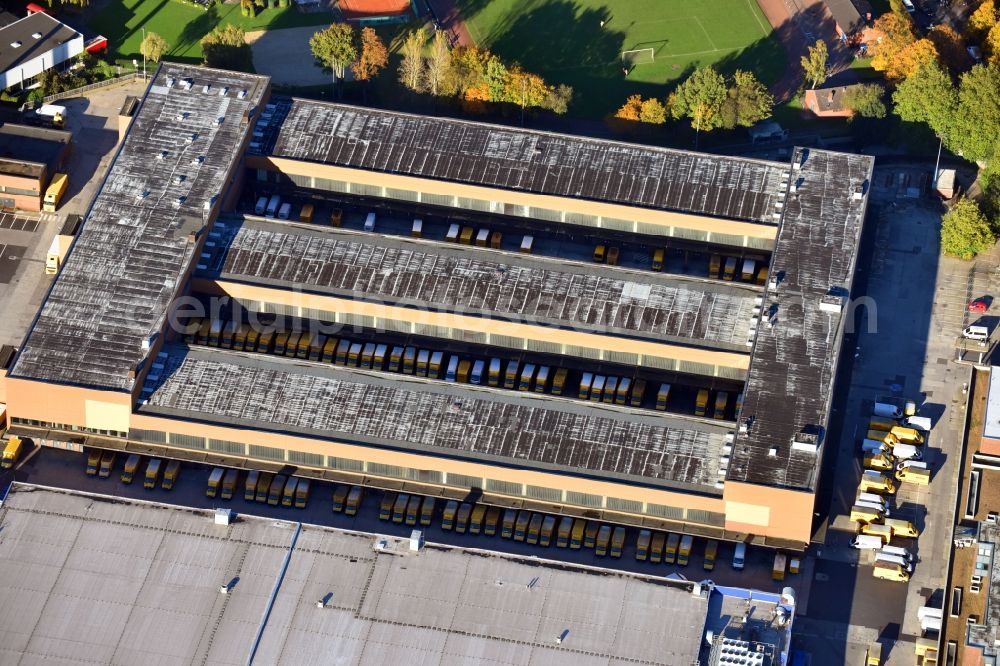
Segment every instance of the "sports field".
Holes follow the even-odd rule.
[[[528,70],[539,73],[551,83],[565,83],[575,87],[574,113],[597,118],[617,108],[629,94],[665,96],[665,84],[687,75],[694,67],[713,64],[726,73],[737,68],[752,70],[768,84],[778,79],[785,66],[785,52],[754,0],[456,0],[459,10],[473,38],[506,60],[518,62]],[[653,48],[653,63],[634,66],[626,79],[622,70],[622,51]]]
[[[327,25],[333,20],[330,13],[303,14],[292,8],[269,8],[262,11],[253,19],[242,16],[239,3],[225,4],[218,3],[207,10],[178,0],[112,0],[96,13],[88,15],[87,22],[91,28],[109,39],[112,57],[122,60],[141,58],[139,48],[142,38],[142,29],[157,33],[165,39],[170,47],[164,57],[169,60],[196,63],[202,62],[201,38],[217,27],[233,24],[243,27],[246,32],[313,25]]]

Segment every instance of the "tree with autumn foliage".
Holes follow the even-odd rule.
[[[1000,23],[998,23],[991,28],[983,43],[983,50],[989,62],[1000,64]]]
[[[897,78],[887,73],[895,68],[897,58],[902,51],[914,44],[917,40],[912,21],[908,16],[901,16],[895,13],[882,14],[874,23],[873,29],[878,35],[874,42],[869,44],[868,52],[872,59],[871,63],[874,70],[886,73],[887,78]]]
[[[373,28],[369,27],[363,27],[360,34],[360,53],[357,60],[351,67],[356,81],[369,81],[388,65],[388,50]]]
[[[969,17],[966,26],[966,35],[969,41],[977,44],[985,40],[988,35],[993,28],[1000,20],[1000,14],[994,0],[984,0]]]
[[[616,112],[614,118],[650,124],[662,124],[666,122],[668,112],[666,107],[657,98],[642,99],[641,95],[633,95],[628,98],[623,106]]]
[[[615,113],[614,117],[622,120],[639,121],[639,116],[641,111],[642,101],[641,95],[636,94],[629,96],[624,105]]]
[[[934,46],[940,61],[952,74],[956,75],[968,68],[970,60],[964,39],[951,27],[945,24],[941,24],[931,29],[927,35]]]

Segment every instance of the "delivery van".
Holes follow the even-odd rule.
[[[98,476],[101,478],[108,478],[113,470],[116,457],[115,453],[111,451],[106,451],[101,455]]]
[[[569,545],[573,524],[573,519],[567,515],[561,518],[557,531],[556,538],[556,547],[561,548],[567,548]]]
[[[879,417],[872,417],[869,421],[868,430],[877,430],[887,432],[891,431],[892,428],[897,426],[899,424],[894,420],[889,418]]]
[[[531,517],[531,513],[522,509],[518,514],[515,522],[513,538],[516,541],[524,542],[526,538],[527,532]]]
[[[890,445],[882,441],[869,439],[863,439],[861,446],[861,451],[863,455],[891,454],[892,449]]]
[[[278,474],[273,477],[271,485],[268,491],[267,502],[269,506],[277,506],[281,501],[284,490],[288,477],[282,474]]]
[[[595,552],[596,556],[602,557],[607,555],[612,531],[610,525],[602,525],[599,529],[596,539]]]
[[[884,512],[873,505],[860,504],[856,504],[851,507],[850,519],[855,522],[864,523],[870,523],[879,521],[884,518]]]
[[[416,495],[411,495],[406,508],[405,524],[409,526],[416,526],[418,522],[419,518],[421,502],[421,497]]]
[[[745,543],[740,542],[736,544],[734,554],[732,565],[734,570],[741,570],[745,567],[745,563],[747,547]]]
[[[880,550],[884,544],[883,540],[880,536],[859,534],[851,542],[851,547],[861,550]]]
[[[678,548],[677,563],[680,566],[688,566],[690,554],[693,544],[693,537],[690,535],[683,535]]]
[[[501,524],[501,538],[507,539],[512,538],[516,521],[517,512],[513,509],[506,509],[504,512]]]
[[[293,476],[288,478],[282,493],[281,501],[281,505],[285,507],[294,507],[295,494],[299,480]]]
[[[916,559],[910,551],[902,547],[889,545],[886,545],[880,548],[880,552],[886,554],[896,556],[901,558],[908,563],[913,563]]]
[[[881,524],[870,523],[861,525],[860,534],[878,537],[882,539],[884,545],[890,542],[892,535],[892,529],[889,527]]]
[[[176,460],[170,460],[167,464],[164,473],[163,479],[161,485],[162,489],[167,490],[171,490],[178,478],[181,465],[180,461]]]
[[[859,490],[866,492],[872,492],[880,494],[892,494],[896,492],[896,486],[892,479],[874,470],[865,470],[862,474],[859,486]]]
[[[281,199],[279,195],[276,194],[271,196],[267,204],[265,211],[266,217],[274,218],[276,216],[281,204]]]
[[[896,426],[891,429],[890,433],[901,443],[915,445],[921,445],[925,442],[923,435],[916,429],[900,426]]]
[[[211,471],[206,488],[206,496],[212,498],[216,497],[220,488],[225,469],[216,467]]]
[[[917,485],[928,485],[930,481],[930,471],[926,463],[910,460],[899,463],[895,476],[896,480],[905,483],[911,483]]]
[[[419,521],[420,526],[428,526],[432,523],[436,502],[435,498],[428,496],[422,497]]]
[[[903,417],[903,410],[897,406],[889,403],[880,402],[876,401],[873,405],[873,415],[885,418],[894,419],[899,419]]]
[[[775,554],[772,570],[772,579],[776,581],[780,581],[784,580],[787,564],[787,558],[785,554],[780,552]]]
[[[135,474],[142,458],[137,454],[132,454],[126,459],[120,479],[123,484],[131,484],[134,479]]]
[[[260,472],[257,470],[250,470],[247,474],[245,481],[244,501],[255,501],[256,489],[259,479]]]
[[[873,576],[880,579],[903,582],[908,582],[910,578],[910,574],[900,566],[886,562],[876,562],[873,571]]]
[[[872,503],[878,505],[889,515],[888,508],[888,504],[886,500],[883,496],[877,494],[860,492],[858,495],[857,500],[863,502]]]
[[[254,211],[255,215],[260,216],[264,215],[267,208],[268,201],[268,197],[262,196],[257,199]]]
[[[145,489],[154,489],[159,479],[162,466],[162,460],[158,458],[149,459],[147,466],[143,485]]]
[[[406,514],[407,507],[409,503],[409,495],[405,493],[399,493],[396,497],[392,510],[392,515],[391,519],[393,523],[400,524],[404,523]]]
[[[93,476],[97,475],[101,459],[101,450],[91,449],[88,453],[86,469],[86,475]]]
[[[650,545],[649,561],[655,564],[662,562],[663,552],[666,539],[666,535],[662,532],[653,532],[653,534]]]
[[[897,565],[909,573],[912,573],[913,565],[904,558],[899,556],[886,553],[882,551],[877,551],[875,554],[875,561],[876,565],[886,564]]]
[[[225,500],[229,500],[233,497],[238,484],[239,476],[239,471],[235,469],[227,469],[223,479],[221,489],[221,498]]]
[[[889,515],[888,511],[883,504],[868,502],[861,500],[856,500],[853,506],[857,507],[861,507],[873,510],[878,512],[884,516],[888,516]]]
[[[886,454],[882,453],[865,456],[864,461],[864,467],[867,469],[881,471],[887,471],[894,470],[895,466],[894,460]]]
[[[610,546],[610,557],[617,559],[621,557],[623,553],[626,531],[624,527],[620,526],[616,526],[613,531]],[[614,263],[610,261],[610,255],[609,257],[609,263]]]
[[[551,543],[556,524],[556,518],[550,515],[546,515],[543,520],[539,541],[539,545],[543,547],[548,547]]]
[[[600,528],[600,523],[590,520],[586,522],[584,534],[583,547],[588,549],[596,547],[596,538]]]
[[[896,444],[892,450],[892,457],[898,462],[909,460],[913,460],[918,461],[922,460],[923,453],[920,447],[909,444]]]
[[[719,544],[717,540],[712,539],[707,541],[704,555],[703,566],[704,570],[713,570],[715,566],[715,561],[717,556]]]
[[[272,473],[262,472],[258,478],[255,497],[255,501],[262,503],[267,502],[274,476]]]
[[[650,530],[644,529],[639,531],[637,538],[635,553],[635,559],[638,561],[646,561],[649,554],[649,547],[651,539],[651,534]]]
[[[918,538],[920,533],[912,523],[903,519],[887,518],[883,520],[883,524],[891,528],[894,536],[898,536],[906,538]]]
[[[498,526],[502,512],[500,508],[495,506],[490,506],[487,510],[484,518],[483,527],[483,534],[487,536],[495,536],[498,530]]]
[[[664,554],[664,561],[668,564],[675,564],[676,562],[677,551],[680,541],[680,536],[675,533],[668,533]]]
[[[484,504],[476,504],[473,509],[470,516],[469,529],[469,534],[480,534],[482,530],[487,508]]]
[[[543,521],[543,515],[535,512],[530,519],[526,539],[526,543],[533,545],[537,545],[539,541],[541,528]]]
[[[392,512],[396,499],[396,494],[388,491],[383,494],[383,496],[379,506],[379,519],[383,521],[389,521],[392,517]],[[443,529],[452,529],[453,523],[454,513],[452,513],[449,522],[448,526]],[[457,502],[454,509],[457,510]]]
[[[338,513],[343,511],[345,507],[346,498],[350,489],[350,486],[339,485],[334,488],[334,491],[332,497],[332,503],[331,507],[332,511]]]
[[[933,423],[929,417],[917,416],[910,416],[904,420],[904,426],[915,429],[925,433],[930,432]]]
[[[581,518],[575,518],[573,521],[573,525],[571,533],[569,546],[571,550],[581,549],[584,543],[586,525],[586,521]]]
[[[352,486],[347,498],[344,511],[346,515],[353,516],[357,514],[362,502],[364,494],[364,489],[360,486]]]

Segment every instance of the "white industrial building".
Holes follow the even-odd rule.
[[[84,38],[82,34],[48,15],[40,12],[31,14],[0,29],[0,89],[6,89],[19,85],[31,85],[36,77],[44,71],[54,68],[84,52]]]

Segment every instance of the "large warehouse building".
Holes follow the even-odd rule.
[[[6,375],[3,388],[13,426],[37,441],[139,451],[265,469],[294,465],[297,473],[454,498],[473,492],[483,501],[796,549],[809,542],[829,411],[873,162],[869,157],[798,148],[788,163],[729,158],[301,100],[270,99],[268,78],[168,64],[155,75],[71,252]]]

